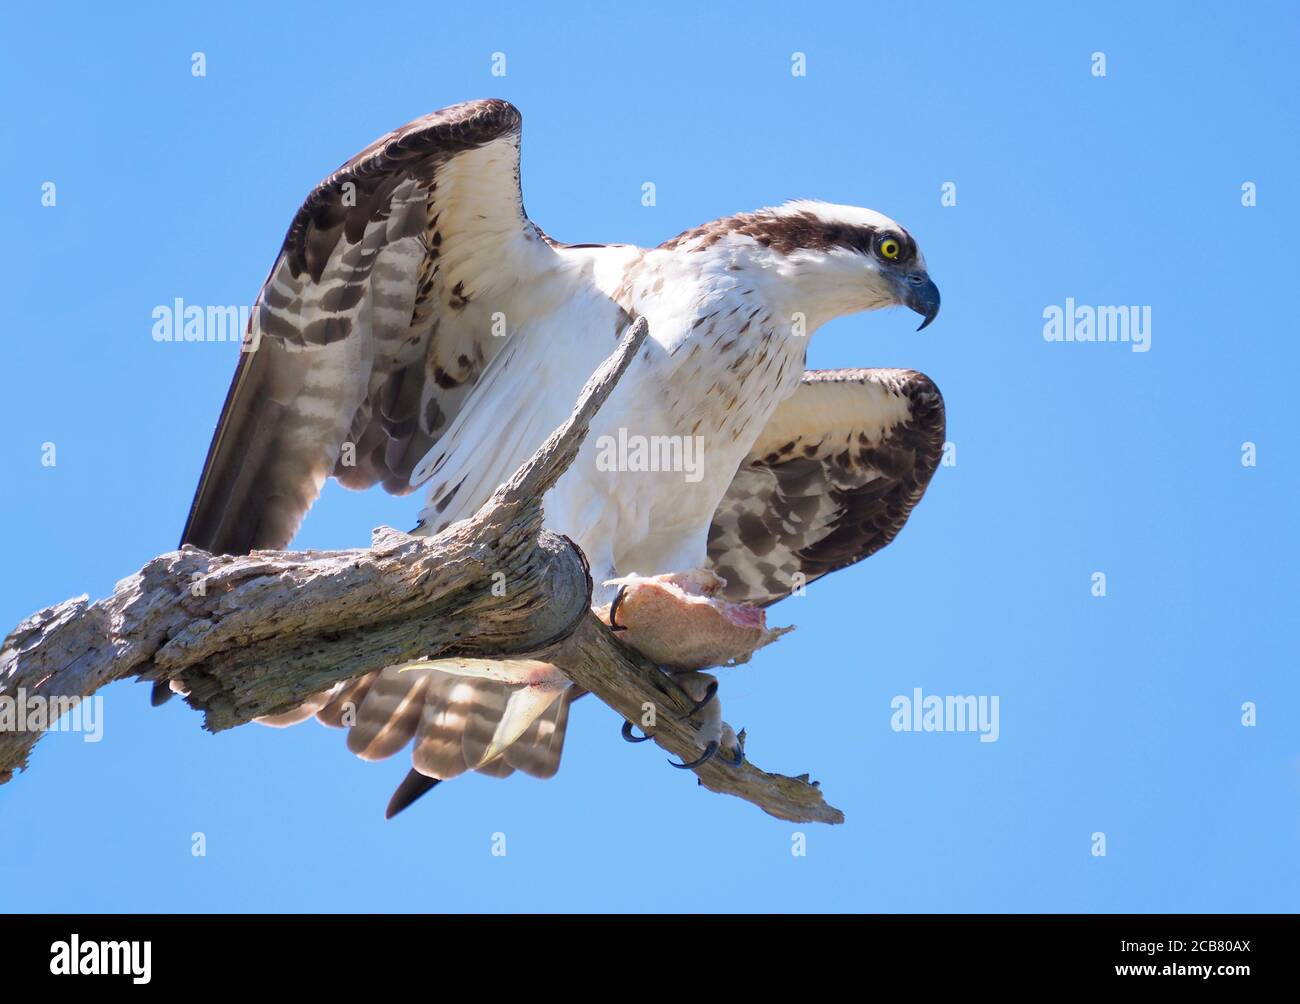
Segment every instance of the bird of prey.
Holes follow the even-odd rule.
[[[489,98],[432,112],[382,137],[317,185],[298,211],[252,311],[247,340],[211,445],[181,541],[219,554],[286,547],[329,476],[352,490],[379,485],[392,494],[426,491],[416,533],[430,534],[474,513],[568,415],[583,385],[638,316],[647,318],[651,335],[596,417],[578,458],[543,500],[546,526],[576,541],[590,562],[597,603],[613,623],[618,600],[630,617],[639,592],[655,615],[640,647],[665,665],[718,664],[690,618],[703,607],[723,606],[730,618],[762,625],[762,609],[807,583],[878,551],[895,537],[924,491],[941,457],[945,423],[942,397],[925,375],[894,369],[805,371],[807,336],[835,316],[901,304],[932,322],[941,300],[914,239],[902,226],[872,210],[802,200],[716,220],[648,249],[625,244],[568,244],[552,239],[524,214],[519,177],[521,116],[510,103]],[[347,682],[268,722],[281,726],[310,718],[349,728],[347,747],[367,760],[387,757],[410,745],[413,768],[388,807],[390,816],[441,780],[469,771],[549,777],[558,769],[570,702],[582,693],[553,666],[528,660],[454,660],[393,667]],[[637,463],[627,444],[671,444],[678,464]]]

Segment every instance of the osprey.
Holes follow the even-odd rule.
[[[521,114],[505,100],[478,100],[436,111],[382,137],[322,182],[299,209],[251,313],[248,335],[181,540],[218,554],[286,547],[329,476],[355,490],[378,484],[399,495],[424,487],[427,501],[415,532],[430,534],[474,513],[567,416],[584,383],[638,316],[648,319],[651,335],[595,419],[578,458],[543,500],[546,525],[576,541],[590,562],[597,604],[613,627],[638,610],[640,628],[620,636],[667,666],[713,665],[727,658],[725,631],[700,630],[695,614],[710,609],[767,637],[761,610],[805,584],[874,553],[895,537],[935,471],[944,441],[943,399],[926,376],[902,369],[805,371],[806,338],[825,321],[852,312],[905,304],[931,323],[941,303],[912,235],[877,211],[805,201],[719,219],[648,250],[630,245],[565,244],[548,237],[524,213],[519,178]],[[366,760],[388,757],[410,744],[413,768],[389,806],[390,816],[436,783],[467,771],[551,777],[558,768],[570,702],[581,693],[554,666],[527,660],[453,660],[394,667],[342,684],[268,723],[285,726],[311,717],[349,729],[348,748]],[[699,459],[690,471],[631,461],[627,443],[691,446],[665,454]]]

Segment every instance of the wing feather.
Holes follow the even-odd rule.
[[[920,373],[894,369],[807,371],[797,392],[779,406],[738,471],[714,517],[708,547],[710,567],[728,583],[724,593],[731,601],[768,605],[788,595],[799,582],[806,583],[872,555],[893,540],[923,494],[942,457],[945,429],[944,401],[933,383]]]
[[[379,484],[395,495],[412,491],[415,468],[480,400],[485,412],[471,431],[499,422],[499,401],[529,401],[519,390],[536,384],[536,368],[520,362],[491,394],[477,393],[493,359],[525,340],[534,304],[553,305],[569,292],[545,285],[562,272],[548,238],[525,216],[519,184],[520,113],[505,101],[485,100],[443,109],[385,135],[319,184],[298,210],[253,310],[247,335],[181,541],[222,553],[286,547],[329,476],[356,490]],[[567,709],[566,681],[553,687],[489,678],[393,667],[332,688],[291,711],[260,720],[273,725],[292,725],[314,714],[325,724],[349,728],[348,747],[364,759],[382,759],[409,745],[419,775],[446,779],[470,769],[505,777],[516,768],[502,753],[518,744],[522,769],[548,777],[558,764]],[[463,447],[438,471],[452,478],[458,506],[474,508],[508,472],[511,457],[536,445],[524,440],[550,414],[512,426],[514,441],[486,450]],[[394,803],[399,809],[432,785],[416,781],[405,784]],[[510,338],[493,337],[496,313],[510,316]],[[452,519],[451,494],[438,498],[439,524]]]
[[[518,179],[520,115],[505,101],[485,100],[456,105],[419,119],[379,139],[316,187],[296,215],[253,309],[245,342],[181,540],[221,554],[287,546],[330,474],[352,489],[379,483],[393,494],[411,491],[411,470],[440,437],[505,339],[492,337],[488,308],[501,309],[513,290],[546,274],[556,255],[524,213]]]

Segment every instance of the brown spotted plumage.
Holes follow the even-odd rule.
[[[945,412],[941,395],[931,380],[914,371],[884,369],[807,371],[796,394],[783,402],[743,463],[716,514],[709,536],[709,567],[728,582],[723,595],[733,601],[766,606],[822,576],[868,557],[893,541],[924,492],[941,459],[945,440]]]
[[[426,501],[415,532],[432,533],[475,512],[568,415],[584,383],[635,319],[647,318],[651,335],[593,422],[581,453],[543,500],[546,525],[579,545],[593,570],[596,606],[611,602],[617,576],[723,575],[729,600],[761,605],[880,548],[896,534],[932,475],[943,436],[942,401],[925,378],[898,370],[804,374],[807,336],[835,316],[903,304],[932,320],[939,298],[911,235],[879,212],[806,201],[720,219],[653,248],[557,242],[525,217],[519,185],[520,113],[506,102],[486,99],[437,111],[384,136],[323,181],[298,210],[253,310],[248,335],[183,534],[183,542],[224,553],[286,547],[329,476],[357,490],[378,484],[396,495],[424,486]],[[395,666],[340,685],[267,722],[285,726],[311,717],[348,730],[347,747],[368,760],[410,751],[412,771],[388,805],[396,813],[440,781],[464,774],[551,776],[558,767],[574,687],[555,667],[535,660],[438,660]],[[633,439],[668,446],[668,464],[609,460],[604,451]],[[671,664],[684,635],[667,622],[651,625],[656,657]],[[716,657],[699,638],[680,666]],[[748,626],[748,608],[733,607],[732,623]]]
[[[480,367],[461,363],[468,345],[477,359],[489,359],[500,345],[475,324],[459,328],[438,314],[439,278],[465,238],[438,230],[437,198],[455,199],[455,183],[437,184],[441,170],[458,155],[499,142],[514,154],[493,165],[500,169],[501,204],[483,207],[516,223],[518,241],[537,238],[524,214],[516,180],[520,115],[505,101],[489,100],[459,105],[428,115],[381,138],[327,178],[310,194],[290,225],[283,246],[253,309],[246,341],[207,460],[181,541],[223,554],[286,546],[330,473],[357,490],[377,483],[396,495],[410,492],[410,472],[465,400],[464,386]],[[468,304],[466,280],[459,277],[443,299]]]

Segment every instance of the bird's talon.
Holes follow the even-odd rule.
[[[709,761],[717,753],[719,746],[718,741],[714,740],[708,743],[703,754],[697,759],[690,762],[680,763],[670,760],[668,761],[671,766],[681,769],[693,769],[698,767]]]
[[[626,584],[621,584],[611,603],[608,617],[610,630],[614,632],[626,631],[626,626],[620,625],[616,622],[616,615],[619,608],[625,597],[625,593],[627,588]]]
[[[633,734],[633,724],[629,721],[625,720],[622,726],[621,733],[622,737],[626,742],[633,743],[639,743],[647,741],[653,737],[649,735],[643,735],[638,737]]]
[[[684,721],[690,719],[697,713],[713,701],[716,695],[719,685],[717,680],[712,680],[707,686],[704,697],[697,701],[694,701],[691,710],[675,717],[677,721]]]

